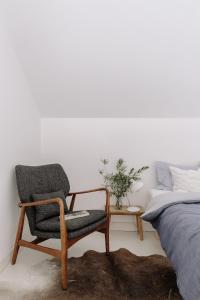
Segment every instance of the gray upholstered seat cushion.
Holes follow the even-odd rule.
[[[51,204],[47,205],[35,206],[36,212],[36,223],[52,217],[59,216],[60,212],[60,208],[58,204]],[[59,198],[63,200],[65,213],[69,212],[68,211],[64,193],[62,190],[56,192],[40,194],[33,194],[32,197],[33,201],[46,200],[54,198]]]
[[[101,210],[88,210],[89,214],[89,216],[68,220],[66,221],[66,225],[68,232],[76,231],[88,226],[94,224],[99,221],[105,218],[106,214],[105,215],[105,211]],[[47,232],[60,232],[60,222],[59,217],[53,217],[48,219],[47,219],[37,223],[36,226],[39,230]]]
[[[85,234],[87,234],[96,230],[98,226],[102,225],[103,227],[107,220],[106,216],[105,218],[99,220],[94,223],[84,227],[78,230],[68,232],[67,238],[70,240],[81,236]],[[52,238],[60,239],[60,232],[53,232],[37,230],[38,229],[34,230],[33,235],[38,237],[41,238],[49,239]]]

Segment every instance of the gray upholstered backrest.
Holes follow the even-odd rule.
[[[16,171],[16,175],[18,191],[21,202],[28,202],[32,201],[32,194],[39,194],[55,192],[60,190],[64,190],[63,191],[66,197],[69,193],[70,187],[69,182],[67,176],[64,171],[61,165],[57,164],[51,164],[49,165],[35,166],[31,166],[17,165],[15,169]],[[35,229],[35,208],[28,208],[26,211],[30,228],[32,234]]]

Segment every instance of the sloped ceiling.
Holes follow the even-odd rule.
[[[10,33],[16,53],[21,63],[28,80],[30,87],[44,117],[200,117],[200,1],[170,0],[166,1],[156,0],[20,0],[1,0],[1,6],[5,19],[4,24]]]

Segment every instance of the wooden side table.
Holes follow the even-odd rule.
[[[136,217],[137,232],[140,239],[141,240],[143,240],[144,239],[143,234],[143,228],[141,216],[144,212],[144,208],[141,206],[136,206],[140,208],[140,210],[136,212],[130,212],[127,210],[128,206],[123,206],[121,210],[116,209],[115,205],[111,205],[110,208],[110,219],[112,215],[120,215],[124,216],[129,215],[127,216],[132,215]]]

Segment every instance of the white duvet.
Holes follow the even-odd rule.
[[[151,199],[147,207],[145,212],[142,216],[143,219],[147,221],[158,216],[164,209],[172,205],[174,205],[180,203],[192,203],[199,202],[200,200],[200,192],[179,192],[167,191],[152,189],[151,192]]]

